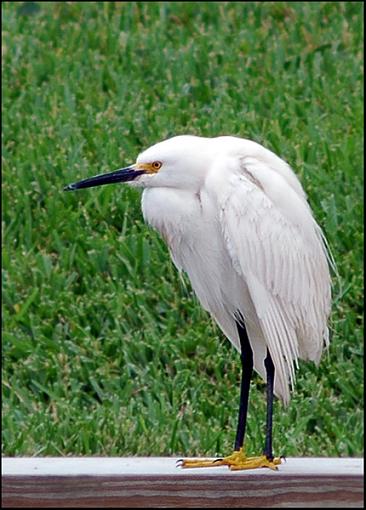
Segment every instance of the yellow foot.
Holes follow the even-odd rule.
[[[227,457],[215,459],[182,459],[176,464],[183,468],[215,467],[224,465],[229,467],[230,470],[239,470],[252,469],[266,467],[275,470],[279,469],[276,467],[281,464],[281,458],[274,458],[270,461],[265,455],[254,457],[246,457],[242,447],[239,451],[235,451]]]

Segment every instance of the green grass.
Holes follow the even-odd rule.
[[[179,277],[159,236],[142,222],[138,192],[118,185],[71,194],[62,192],[64,184],[133,162],[139,151],[171,135],[186,133],[208,136],[230,134],[257,140],[286,159],[300,176],[313,209],[330,242],[341,278],[335,282],[331,345],[319,368],[302,362],[289,409],[275,403],[274,452],[289,455],[359,456],[363,451],[363,324],[362,205],[363,41],[362,6],[361,2],[159,3],[44,2],[37,4],[4,2],[3,13],[3,455],[50,455],[83,454],[115,455],[224,454],[231,450],[235,434],[240,376],[239,357],[194,298],[188,283]],[[258,376],[253,380],[248,424],[247,451],[256,452],[262,450],[265,406],[264,385]]]

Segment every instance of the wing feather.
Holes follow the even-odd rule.
[[[242,158],[236,172],[232,172],[227,190],[220,204],[220,222],[225,241],[235,269],[247,283],[256,311],[257,317],[276,369],[275,390],[285,402],[289,402],[289,385],[293,386],[298,358],[310,359],[318,362],[324,345],[328,343],[327,321],[330,311],[330,278],[326,247],[320,227],[316,224],[304,194],[288,184],[284,176],[251,157],[249,162]]]

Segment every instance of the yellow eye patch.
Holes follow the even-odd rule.
[[[135,168],[139,170],[143,170],[147,173],[157,173],[160,168],[161,168],[162,164],[160,161],[155,161],[151,163],[137,163],[135,166]]]

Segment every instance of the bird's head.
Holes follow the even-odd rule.
[[[127,183],[139,187],[168,187],[194,190],[199,189],[200,185],[206,174],[207,169],[213,156],[211,144],[210,148],[206,142],[210,139],[192,136],[182,135],[158,143],[139,154],[134,164],[107,174],[102,174],[76,182],[65,187],[65,191],[70,191],[113,183]]]

